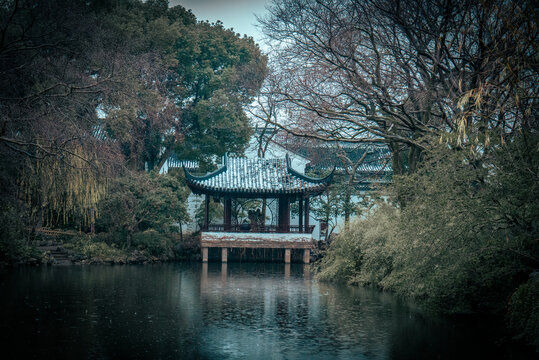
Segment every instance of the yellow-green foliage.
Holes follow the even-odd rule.
[[[93,261],[112,261],[125,260],[127,257],[126,251],[117,248],[109,245],[103,242],[95,241],[90,237],[85,237],[80,239],[74,244],[73,249],[76,253],[83,255],[87,258]]]
[[[394,244],[396,240],[395,231],[397,227],[398,215],[398,210],[384,203],[380,203],[366,219],[357,219],[350,225],[349,229],[341,233],[331,245],[320,265],[321,271],[319,275],[321,280],[335,280],[362,285],[380,285],[381,280],[391,272],[393,263]]]
[[[68,156],[62,158],[54,157],[43,157],[30,166],[31,172],[23,174],[20,183],[25,192],[26,202],[34,213],[41,212],[43,226],[58,227],[69,225],[81,229],[87,229],[93,231],[98,212],[98,203],[106,194],[107,183],[104,174],[104,169],[96,160],[95,155],[79,146],[75,146]]]
[[[396,248],[395,244],[398,239],[397,234],[397,223],[399,220],[399,211],[393,207],[382,202],[377,209],[375,209],[374,214],[361,222],[363,229],[363,237],[361,242],[362,264],[362,270],[349,280],[353,283],[363,285],[378,285],[392,271]]]
[[[341,234],[333,241],[321,262],[319,265],[320,272],[318,277],[322,280],[343,281],[348,282],[361,268],[361,240],[364,234],[363,228],[360,226],[359,222],[355,222],[348,231]]]
[[[402,202],[399,210],[381,204],[365,219],[352,223],[349,230],[339,235],[330,247],[320,265],[320,279],[335,280],[364,285],[372,285],[414,298],[430,309],[450,313],[490,312],[499,313],[506,310],[507,301],[523,279],[539,265],[539,183],[537,179],[539,167],[538,135],[528,133],[507,143],[502,147],[487,150],[478,158],[466,151],[441,146],[437,149],[432,149],[416,173],[402,177],[395,176],[392,190]]]

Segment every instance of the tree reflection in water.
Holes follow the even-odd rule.
[[[9,358],[120,358],[197,358],[340,359],[423,359],[510,358],[509,349],[496,346],[492,327],[479,321],[450,321],[426,316],[389,294],[378,291],[318,282],[311,275],[309,265],[215,263],[203,264],[196,263],[135,266],[113,266],[18,268],[1,274],[0,291],[2,344]]]

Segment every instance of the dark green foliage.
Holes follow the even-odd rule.
[[[132,169],[159,168],[173,151],[179,158],[198,159],[204,166],[211,166],[215,159],[227,152],[241,154],[250,136],[248,120],[243,110],[259,89],[266,74],[266,59],[251,38],[241,38],[233,31],[224,29],[221,23],[196,22],[194,15],[180,6],[167,8],[165,0],[143,2],[122,2],[102,16],[106,27],[107,41],[118,46],[121,38],[121,48],[140,61],[123,81],[126,86],[134,89],[135,97],[118,96],[103,106],[109,115],[103,125],[109,136],[122,142],[122,151]]]
[[[21,218],[23,212],[14,208],[10,203],[0,206],[0,264],[5,263],[10,264],[17,261],[22,261],[32,257],[38,257],[34,250],[28,245],[27,240],[28,236],[24,231],[24,224]]]
[[[179,251],[174,251],[175,245],[179,244],[173,235],[161,233],[154,230],[147,230],[145,231],[136,233],[133,237],[133,246],[129,247],[122,246],[125,242],[125,234],[117,233],[101,233],[94,235],[86,235],[72,238],[69,242],[64,244],[64,248],[68,250],[71,260],[77,263],[88,264],[128,264],[143,263],[174,260],[186,254],[180,247]],[[119,246],[117,242],[121,243]]]
[[[123,247],[127,242],[127,231],[124,229],[117,229],[114,231],[100,232],[95,235],[92,240],[95,242],[101,242],[106,244],[110,246]]]
[[[243,110],[250,102],[259,89],[266,74],[266,58],[260,52],[258,47],[251,38],[241,38],[233,31],[224,29],[221,23],[213,24],[202,22],[194,26],[188,27],[176,41],[176,57],[178,64],[175,68],[181,86],[170,88],[176,97],[176,102],[181,111],[183,142],[177,143],[175,149],[181,155],[187,158],[197,158],[206,164],[212,163],[212,157],[216,155],[221,156],[226,152],[241,154],[250,136],[248,120]]]
[[[509,325],[518,338],[524,339],[527,342],[534,345],[539,352],[539,278],[538,273],[534,273],[527,282],[520,286],[518,288],[511,297],[508,316],[509,320]]]
[[[159,257],[165,254],[171,254],[174,244],[171,237],[165,236],[161,234],[154,230],[146,230],[146,231],[133,235],[133,246],[141,250],[147,250],[150,255]]]
[[[97,231],[113,233],[115,239],[126,239],[125,243],[117,245],[125,245],[130,246],[134,235],[145,230],[152,229],[163,233],[170,232],[171,227],[178,222],[189,220],[186,208],[186,202],[188,191],[184,184],[177,178],[171,175],[157,175],[153,173],[133,173],[114,180],[110,185],[109,194],[105,200],[101,202],[100,215],[96,225]]]
[[[178,177],[144,174],[145,170],[159,169],[174,150],[179,157],[200,161],[203,166],[212,167],[214,160],[227,152],[241,153],[251,133],[243,109],[257,91],[266,73],[266,60],[253,40],[239,35],[216,24],[197,22],[195,15],[180,6],[170,8],[167,0],[63,1],[49,0],[5,2],[0,9],[0,193],[7,206],[1,209],[2,231],[1,258],[15,256],[22,247],[25,227],[68,227],[91,232],[95,229],[105,244],[122,248],[131,244],[134,235],[149,230],[165,233],[175,231],[178,222],[187,220],[185,186]]]
[[[498,314],[505,311],[507,303],[514,291],[539,265],[539,233],[538,229],[539,213],[539,136],[535,133],[523,132],[503,146],[499,144],[475,153],[462,149],[453,149],[443,146],[431,150],[415,174],[395,178],[394,193],[405,201],[406,206],[399,209],[380,204],[365,220],[356,222],[333,243],[321,265],[321,278],[342,280],[363,285],[372,284],[416,299],[432,310],[451,313],[489,312]]]

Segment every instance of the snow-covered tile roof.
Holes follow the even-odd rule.
[[[189,185],[194,191],[201,192],[227,192],[257,194],[263,193],[270,194],[302,193],[322,190],[331,180],[331,176],[321,179],[310,178],[297,172],[290,167],[288,159],[272,159],[232,157],[226,158],[224,166],[212,173],[200,177],[191,175],[187,170],[186,175]]]

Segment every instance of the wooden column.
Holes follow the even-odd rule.
[[[209,195],[205,195],[204,215],[204,230],[208,231],[209,219],[209,203],[210,199]]]
[[[278,222],[278,226],[279,232],[289,232],[290,220],[290,209],[289,198],[287,197],[281,197],[277,200],[279,201]]]
[[[301,195],[300,194],[299,201],[299,232],[302,233],[303,231],[303,199]]]
[[[208,262],[208,249],[207,247],[203,247],[201,248],[202,254],[202,261],[204,262]]]
[[[290,264],[291,260],[291,249],[285,249],[285,257],[284,255],[285,264]]]
[[[307,197],[305,198],[304,215],[304,222],[305,230],[307,231],[309,227],[309,223],[310,213],[309,215],[310,208],[309,201],[309,197]]]
[[[224,200],[224,225],[225,231],[229,231],[231,228],[231,223],[232,203],[232,199],[229,197],[225,197]]]
[[[278,199],[278,211],[277,228],[277,232],[282,232],[283,230],[283,198],[281,197],[279,198]]]
[[[303,260],[304,264],[309,264],[310,262],[310,249],[304,249],[304,253]]]
[[[287,196],[287,198],[285,198],[284,212],[285,221],[284,225],[285,229],[285,232],[289,232],[290,230],[290,200]]]
[[[222,263],[227,263],[228,248],[222,248]]]
[[[267,200],[265,197],[262,201],[262,221],[261,226],[263,230],[265,228],[266,218],[266,214]]]

